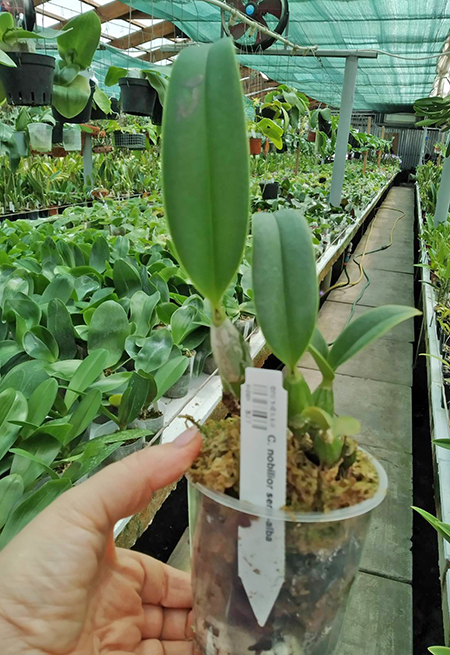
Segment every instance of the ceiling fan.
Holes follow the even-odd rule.
[[[248,18],[278,34],[282,34],[287,26],[289,15],[288,0],[227,0],[228,5],[242,13]],[[257,25],[251,26],[244,22],[238,15],[234,15],[223,8],[221,14],[223,31],[228,35],[232,37],[237,48],[244,53],[256,53],[270,47],[277,38],[268,35],[258,29]]]

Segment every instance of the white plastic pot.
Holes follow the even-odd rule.
[[[30,141],[30,146],[32,150],[43,153],[48,152],[52,150],[52,126],[46,123],[30,123],[28,126],[28,130]]]
[[[296,513],[282,510],[268,510],[189,482],[189,501],[192,554],[195,630],[198,652],[202,655],[226,654],[247,655],[252,652],[267,652],[273,654],[332,655],[337,647],[350,589],[358,569],[371,513],[384,499],[387,489],[387,476],[379,462],[371,457],[379,477],[379,488],[374,497],[352,507],[327,512]],[[256,521],[266,521],[268,526],[283,521],[285,532],[284,550],[285,568],[284,582],[264,626],[258,624],[238,572],[238,549],[242,532]],[[255,553],[261,545],[254,543]],[[257,575],[265,575],[262,569]]]
[[[164,395],[165,397],[173,399],[176,398],[181,398],[187,395],[189,391],[190,383],[192,377],[194,360],[194,356],[189,357],[189,364],[185,372],[174,385],[168,389]]]
[[[81,151],[82,147],[82,138],[81,131],[79,128],[72,126],[63,126],[63,145],[66,151]]]
[[[26,132],[20,131],[14,133],[14,140],[15,140],[19,156],[24,157],[28,156],[29,153],[27,141],[25,133]]]

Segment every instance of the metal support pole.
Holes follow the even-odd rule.
[[[423,130],[422,140],[420,154],[418,165],[422,165],[424,156],[425,150],[426,142],[428,131],[427,127],[426,126]]]
[[[93,183],[93,176],[92,153],[92,135],[85,132],[85,138],[83,150],[84,181],[85,186],[92,189]]]
[[[346,60],[340,111],[337,137],[336,142],[335,155],[329,201],[332,206],[340,206],[345,171],[345,167],[348,147],[348,142],[353,106],[358,63],[358,57],[348,57]]]
[[[444,163],[440,185],[437,200],[434,218],[434,225],[436,226],[447,221],[448,217],[450,202],[450,156],[444,159]]]
[[[382,152],[381,150],[378,151],[377,166],[380,167],[381,162]],[[382,126],[381,131],[381,139],[384,139],[385,137],[385,126]]]
[[[364,153],[363,168],[363,175],[365,175],[366,174],[368,158],[368,153],[367,149]],[[366,134],[370,135],[372,118],[370,115],[368,118],[367,130]]]

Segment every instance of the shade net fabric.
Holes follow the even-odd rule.
[[[408,57],[420,57],[441,52],[450,29],[450,0],[289,0],[289,22],[285,36],[295,44],[330,49],[377,49]],[[437,58],[419,61],[407,61],[380,54],[377,60],[361,59],[359,63],[354,109],[387,112],[409,109],[417,98],[429,95],[436,75]],[[239,56],[241,63],[265,74],[278,82],[288,84],[325,103],[339,108],[345,63],[344,59],[255,54]],[[202,0],[175,1],[167,0],[127,0],[132,9],[144,11],[154,17],[171,21],[193,40],[199,42],[211,42],[221,37],[221,10]],[[268,52],[274,52],[282,46],[274,44]]]

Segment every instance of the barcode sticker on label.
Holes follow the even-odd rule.
[[[268,509],[279,509],[286,504],[287,417],[287,393],[283,387],[282,372],[247,367],[245,384],[241,386],[241,442],[240,465],[240,499]],[[253,519],[249,527],[239,527],[239,555],[238,559],[239,573],[257,621],[261,627],[265,625],[284,581],[285,573],[284,522],[280,520]]]

